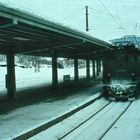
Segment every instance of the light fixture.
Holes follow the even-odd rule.
[[[14,37],[14,39],[22,41],[26,41],[30,40],[30,39],[19,37]]]

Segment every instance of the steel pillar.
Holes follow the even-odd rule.
[[[79,80],[79,76],[78,65],[78,59],[76,57],[74,60],[74,80],[75,82]]]
[[[8,53],[7,56],[7,70],[6,83],[7,91],[8,99],[11,100],[15,100],[16,98],[16,88],[15,73],[15,69],[14,58],[14,54],[12,53]]]
[[[90,79],[90,66],[89,59],[86,59],[86,78],[89,79]]]
[[[101,61],[97,61],[99,62],[99,72],[101,72]]]
[[[93,76],[92,74],[93,80],[96,76],[95,71],[95,61],[93,59],[92,64],[92,70]]]
[[[99,61],[96,61],[97,74],[97,76],[99,76],[100,68]]]
[[[54,56],[52,58],[52,87],[55,88],[58,86],[58,77],[57,64],[57,58],[58,57]]]

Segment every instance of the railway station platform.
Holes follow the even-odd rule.
[[[8,7],[5,5],[0,5],[0,30],[1,34],[0,39],[0,44],[1,54],[6,55],[7,65],[5,83],[7,90],[7,99],[0,102],[0,139],[12,139],[26,131],[30,130],[37,125],[41,124],[45,121],[50,119],[69,110],[74,107],[75,107],[97,95],[96,93],[101,90],[100,80],[98,79],[95,80],[96,75],[99,76],[99,72],[101,72],[101,66],[104,55],[104,50],[112,50],[113,46],[109,43],[94,37],[86,33],[84,33],[48,20],[49,19],[44,19],[37,15],[33,15],[30,13],[22,11],[22,9],[17,9]],[[21,91],[18,91],[16,85],[17,83],[16,78],[15,57],[17,54],[22,55],[29,55],[39,57],[50,57],[52,61],[51,82],[50,86],[38,87],[34,87],[34,89],[30,89]],[[58,66],[57,62],[58,58],[65,58],[73,60],[74,68],[74,82],[66,83],[59,84]],[[86,79],[80,79],[79,70],[79,60],[85,60],[86,68]],[[92,75],[90,78],[90,63],[92,66]],[[45,74],[49,74],[46,71]],[[89,79],[92,77],[92,80]]]
[[[2,96],[0,96],[0,115],[3,114],[4,114],[17,108],[26,106],[38,103],[39,102],[41,102],[45,100],[49,100],[51,99],[55,101],[55,100],[64,99],[71,95],[76,94],[91,87],[93,87],[98,84],[101,84],[101,79],[102,78],[98,77],[97,78],[93,80],[94,79],[88,80],[85,78],[80,79],[78,82],[75,82],[72,80],[68,82],[61,82],[57,88],[52,88],[51,83],[49,84],[36,86],[35,88],[34,86],[31,88],[26,88],[17,90],[17,96],[16,100],[12,101]]]
[[[18,97],[18,101],[4,101],[0,102],[0,139],[3,140],[8,139],[12,139],[28,131],[33,129],[42,124],[52,120],[53,119],[60,115],[64,114],[69,111],[83,104],[88,101],[100,96],[99,90],[100,92],[101,88],[101,81],[99,77],[98,79],[94,80],[90,80],[82,79],[77,83],[72,82],[68,84],[60,84],[58,88],[54,90],[49,86],[30,89],[17,92]]]

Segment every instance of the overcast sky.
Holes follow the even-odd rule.
[[[90,34],[94,37],[107,41],[111,39],[123,37],[121,36],[126,35],[132,35],[134,34],[140,36],[140,14],[139,16],[140,10],[140,0],[0,0],[0,2],[8,5],[12,7],[14,7],[25,10],[43,17],[53,21],[61,23],[65,25],[81,31],[85,31],[85,5],[89,6],[89,34]]]

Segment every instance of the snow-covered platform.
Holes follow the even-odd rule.
[[[64,86],[60,86],[57,91],[45,87],[43,88],[37,88],[33,90],[19,91],[24,93],[17,93],[20,95],[18,100],[15,102],[11,102],[5,101],[1,102],[0,109],[1,109],[0,122],[0,138],[1,140],[10,139],[14,138],[43,124],[50,121],[59,116],[64,114],[69,111],[72,110],[78,106],[79,106],[90,100],[100,95],[98,94],[94,94],[101,90],[101,86],[100,84],[93,87],[91,87],[97,83],[95,81],[91,81],[90,83],[77,85],[79,86],[70,85]]]

